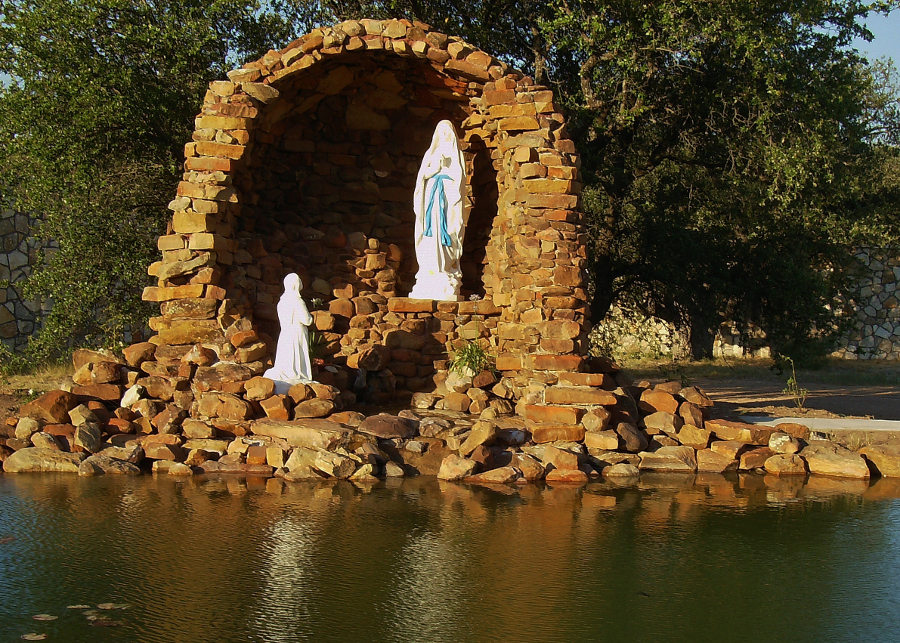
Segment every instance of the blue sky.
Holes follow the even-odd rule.
[[[889,57],[893,59],[895,64],[900,66],[900,10],[895,10],[886,17],[881,15],[872,15],[866,22],[869,29],[875,36],[874,40],[868,43],[858,39],[855,43],[855,47],[872,59],[883,57]]]

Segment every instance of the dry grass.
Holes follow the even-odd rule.
[[[70,362],[58,362],[39,365],[21,373],[0,376],[0,394],[24,397],[38,393],[42,393],[57,388],[63,379],[72,375],[72,367]]]

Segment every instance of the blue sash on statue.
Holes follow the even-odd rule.
[[[448,247],[452,247],[452,240],[449,234],[447,219],[447,202],[444,187],[444,180],[453,180],[447,174],[436,174],[432,179],[432,185],[429,193],[425,221],[424,237],[433,237],[432,226],[433,211],[436,204],[438,208],[440,241],[443,246]]]

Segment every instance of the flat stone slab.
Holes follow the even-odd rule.
[[[293,447],[303,447],[330,450],[347,442],[352,432],[338,424],[329,420],[312,419],[285,421],[265,419],[252,422],[250,426],[253,434],[285,439]]]
[[[853,418],[796,418],[792,417],[778,418],[773,418],[766,416],[742,416],[742,420],[748,423],[769,426],[774,426],[784,423],[790,423],[802,425],[809,428],[812,440],[819,439],[829,439],[853,450],[868,444],[900,444],[900,421]]]

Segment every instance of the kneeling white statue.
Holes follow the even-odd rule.
[[[430,146],[423,159],[417,176],[413,207],[416,217],[414,238],[418,268],[415,285],[409,295],[410,298],[455,301],[458,297],[462,276],[460,265],[465,225],[463,199],[466,181],[464,160],[453,124],[445,119],[436,126]]]
[[[275,394],[286,394],[293,384],[312,382],[312,372],[309,348],[308,326],[313,323],[313,319],[300,293],[302,282],[296,273],[289,273],[284,280],[285,290],[277,305],[277,310],[280,326],[280,333],[278,338],[274,366],[265,372],[264,376],[275,381]]]

